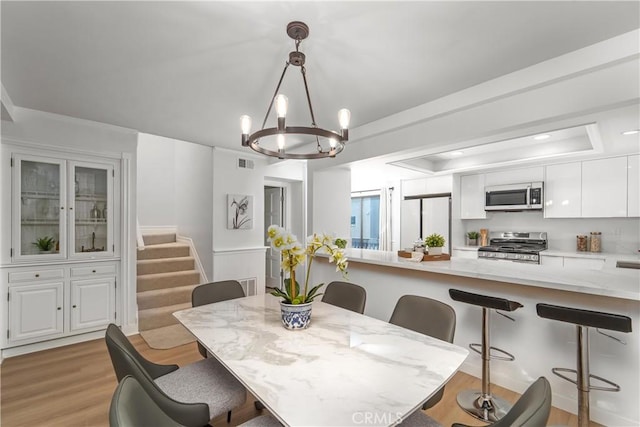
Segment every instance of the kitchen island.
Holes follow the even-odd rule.
[[[464,346],[481,340],[481,308],[450,300],[448,290],[452,288],[511,299],[520,302],[524,307],[512,313],[516,323],[493,313],[491,317],[491,344],[515,355],[515,362],[492,360],[491,382],[521,393],[539,376],[546,376],[552,384],[554,406],[573,413],[577,412],[576,386],[551,374],[551,367],[575,368],[576,352],[576,326],[537,317],[535,304],[541,302],[619,314],[631,317],[634,331],[630,334],[610,333],[628,343],[622,345],[592,330],[590,335],[591,373],[604,377],[621,385],[620,393],[610,393],[595,390],[591,392],[591,417],[593,421],[610,426],[640,426],[640,410],[637,403],[640,398],[640,333],[640,270],[608,268],[600,270],[571,269],[531,264],[453,258],[451,261],[415,262],[400,257],[394,252],[351,249],[347,254],[349,261],[349,280],[364,287],[368,293],[365,314],[384,320],[388,320],[398,299],[407,294],[426,296],[447,303],[455,309],[457,316],[455,343]],[[313,283],[328,282],[341,279],[335,272],[335,267],[323,260],[313,268]],[[481,361],[479,356],[472,352],[461,369],[479,378],[481,374]]]

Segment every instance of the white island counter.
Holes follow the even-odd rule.
[[[640,426],[640,410],[637,404],[640,396],[640,270],[613,268],[599,270],[573,269],[497,261],[462,259],[416,263],[400,257],[394,252],[352,249],[347,254],[349,261],[349,281],[364,287],[367,292],[365,314],[387,321],[398,299],[407,294],[426,296],[447,303],[455,309],[457,316],[455,343],[464,346],[481,340],[481,308],[450,300],[448,291],[452,288],[519,301],[524,307],[511,313],[516,323],[494,313],[491,317],[491,344],[515,355],[515,362],[491,360],[491,382],[521,393],[539,376],[546,376],[552,384],[554,406],[573,413],[577,413],[576,386],[551,374],[551,367],[575,368],[576,352],[576,326],[537,317],[536,304],[540,302],[631,316],[633,332],[628,334],[611,333],[629,344],[622,345],[592,330],[590,343],[591,353],[591,373],[621,384],[621,392],[611,393],[595,390],[591,392],[591,417],[593,421],[610,426]],[[333,265],[325,260],[313,262],[313,283],[341,280]],[[479,378],[481,374],[480,356],[472,352],[461,369]]]
[[[450,261],[415,262],[408,259],[399,257],[395,252],[391,252],[357,249],[349,249],[347,256],[350,261],[363,263],[458,276],[483,279],[529,286],[551,289],[560,290],[640,301],[640,269],[606,268],[601,270],[573,269],[503,261],[470,259],[458,259],[454,258]]]

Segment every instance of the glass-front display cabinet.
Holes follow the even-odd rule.
[[[14,261],[31,261],[73,258],[93,258],[114,255],[114,223],[113,218],[114,166],[110,164],[71,161],[27,155],[15,155],[14,159],[13,218],[13,234],[12,257]]]

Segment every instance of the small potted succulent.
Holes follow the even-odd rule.
[[[477,246],[477,240],[479,236],[479,233],[476,231],[470,231],[466,233],[467,237],[467,245],[470,246]]]
[[[442,248],[445,243],[445,239],[441,234],[433,233],[424,239],[425,246],[428,247],[428,255],[438,255],[442,254]]]
[[[53,252],[56,243],[54,238],[47,236],[43,236],[45,237],[37,238],[35,242],[31,243],[36,246],[39,250],[40,253],[49,253]]]

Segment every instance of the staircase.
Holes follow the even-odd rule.
[[[169,335],[182,327],[172,314],[173,312],[191,307],[191,292],[200,282],[200,274],[195,268],[195,259],[191,256],[189,245],[177,242],[175,232],[166,234],[152,234],[142,235],[146,247],[137,250],[137,294],[139,330],[143,337],[151,345],[147,337]]]

